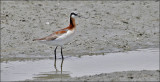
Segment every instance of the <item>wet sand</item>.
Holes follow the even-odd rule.
[[[91,55],[115,52],[118,52],[138,49],[140,48],[144,48],[159,47],[159,6],[159,2],[153,1],[2,1],[1,6],[1,15],[2,19],[1,26],[1,48],[2,46],[1,53],[2,57],[9,57],[13,56],[13,57],[21,55],[29,56],[53,56],[54,52],[53,51],[56,46],[50,46],[36,42],[31,41],[36,38],[40,38],[48,35],[57,30],[68,26],[69,22],[69,18],[70,12],[75,10],[79,12],[82,17],[76,19],[77,29],[75,38],[67,45],[65,45],[63,50],[65,55],[80,56],[87,54],[91,54]]]
[[[86,76],[74,78],[65,80],[63,81],[158,81],[160,80],[159,77],[160,70],[144,70],[140,71],[125,71],[121,72],[107,73],[98,74],[91,76]],[[60,79],[59,81],[61,81]]]
[[[138,49],[155,48],[159,47],[159,1],[30,1],[1,1],[1,62],[6,61],[18,61],[19,57],[23,61],[24,58],[29,60],[33,58],[37,59],[54,57],[54,51],[55,46],[50,46],[35,42],[32,41],[33,39],[43,37],[52,33],[52,32],[65,27],[68,26],[69,20],[69,15],[71,11],[75,10],[79,12],[82,17],[76,19],[77,27],[77,33],[74,39],[67,45],[65,45],[63,50],[66,57],[71,56],[82,57],[87,54],[91,56],[98,55],[103,55],[107,53],[115,53],[120,52],[133,51]],[[78,80],[87,81],[93,80],[97,81],[100,80],[109,81],[107,80],[114,81],[125,81],[123,80],[131,81],[129,80],[158,81],[158,76],[156,75],[160,72],[155,70],[149,71],[139,71],[121,72],[108,74],[104,73],[96,75],[67,79],[70,80]],[[140,78],[135,76],[140,75]],[[59,52],[59,47],[57,52]]]

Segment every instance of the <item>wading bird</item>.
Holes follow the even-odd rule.
[[[44,43],[50,45],[56,46],[55,51],[54,49],[55,58],[56,60],[56,50],[58,46],[61,46],[61,53],[62,59],[64,59],[63,56],[62,46],[67,43],[73,38],[76,28],[75,18],[78,17],[80,17],[77,12],[72,12],[70,15],[70,22],[68,27],[62,29],[55,32],[54,32],[48,36],[38,39],[34,39],[33,41],[38,41],[42,43]]]

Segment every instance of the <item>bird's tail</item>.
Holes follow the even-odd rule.
[[[42,40],[46,39],[45,38],[42,38],[38,39],[33,39],[33,41]]]

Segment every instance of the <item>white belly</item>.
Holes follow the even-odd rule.
[[[38,41],[41,43],[47,44],[48,45],[61,46],[68,43],[68,42],[72,40],[75,34],[74,35],[75,31],[76,30],[69,31],[71,30],[67,31],[68,32],[60,36],[54,40],[50,41]]]

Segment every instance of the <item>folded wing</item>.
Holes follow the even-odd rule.
[[[33,41],[40,40],[50,41],[54,40],[60,36],[66,33],[67,33],[68,30],[64,28],[64,29],[57,31],[53,33],[48,36],[38,39],[34,39]]]

